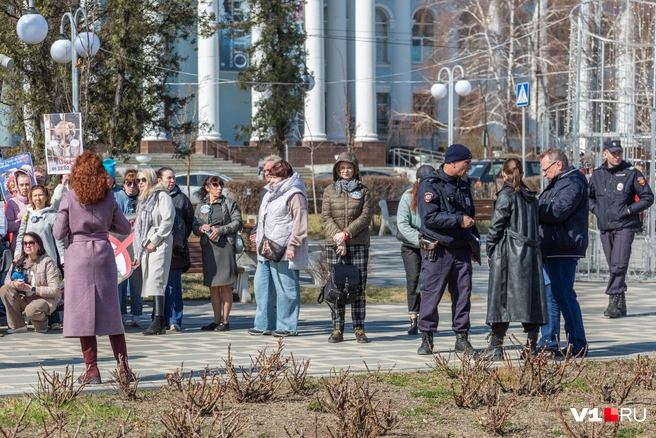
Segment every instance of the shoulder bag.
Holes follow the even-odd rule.
[[[258,253],[263,257],[276,263],[280,261],[283,257],[286,251],[286,246],[279,245],[279,244],[263,235],[263,237],[258,248]],[[262,230],[265,230],[265,226],[266,214],[263,219]]]
[[[320,292],[317,303],[321,303],[325,300],[328,304],[336,305],[353,304],[361,294],[360,282],[361,276],[360,270],[356,266],[343,263],[340,256],[337,263],[332,268],[327,282]]]

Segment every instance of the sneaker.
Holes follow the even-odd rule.
[[[181,332],[182,331],[180,325],[176,324],[171,324],[169,328],[169,331],[177,332]]]
[[[140,316],[134,315],[131,318],[131,324],[129,324],[133,327],[140,327],[141,323],[140,318]]]
[[[343,340],[343,334],[341,330],[334,330],[330,336],[328,340],[328,343],[335,343],[342,342]]]
[[[7,334],[26,333],[28,330],[27,326],[23,326],[13,329],[10,328],[7,330]]]
[[[357,343],[362,343],[360,344],[368,343],[370,342],[363,329],[356,329],[355,331],[355,335]]]
[[[277,330],[273,331],[273,336],[279,338],[281,338],[291,336],[297,336],[297,332],[293,331],[283,330]]]
[[[248,334],[253,336],[270,335],[272,334],[272,331],[264,331],[253,328],[249,329],[248,330]]]
[[[54,323],[50,326],[50,330],[61,330],[63,329],[63,325],[59,323]]]
[[[216,327],[215,331],[230,331],[230,324],[228,323],[221,323]]]
[[[212,323],[209,324],[205,326],[201,327],[201,331],[213,331],[218,328],[220,324],[212,322]]]

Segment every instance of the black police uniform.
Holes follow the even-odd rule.
[[[467,180],[448,175],[440,168],[421,181],[418,190],[418,211],[422,221],[420,230],[426,239],[432,241],[439,241],[436,260],[432,262],[428,259],[426,251],[422,251],[422,270],[423,274],[421,307],[418,319],[418,329],[423,332],[433,332],[437,329],[439,317],[437,307],[447,286],[451,295],[452,305],[452,329],[456,332],[468,332],[470,325],[470,300],[472,285],[472,250],[470,244],[472,236],[480,237],[476,227],[462,228],[461,224],[464,216],[474,217],[475,213],[473,200]]]
[[[590,211],[596,215],[598,227],[600,231],[603,249],[609,266],[610,276],[606,291],[608,295],[620,294],[626,291],[627,287],[625,279],[628,268],[632,244],[636,231],[642,227],[639,214],[651,206],[654,201],[654,196],[643,174],[629,163],[622,161],[618,166],[609,169],[606,162],[592,172],[589,187],[589,203]]]

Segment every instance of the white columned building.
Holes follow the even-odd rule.
[[[378,141],[376,126],[376,104],[375,81],[376,74],[375,65],[375,7],[374,0],[356,0],[355,5],[355,51],[355,80],[356,135],[355,142],[361,142]]]
[[[327,37],[325,42],[326,60],[326,99],[327,103],[326,120],[328,138],[343,143],[346,139],[346,106],[347,86],[346,77],[348,57],[347,50],[347,9],[346,0],[329,0],[327,4],[327,18],[328,28],[325,33]]]
[[[395,0],[395,6],[394,10],[395,16],[394,31],[395,39],[392,68],[393,77],[392,94],[393,98],[391,103],[393,116],[393,119],[404,119],[398,113],[409,114],[413,112],[413,99],[411,79],[412,53],[412,25],[411,6],[407,0]]]
[[[204,38],[199,33],[198,40],[198,105],[199,121],[201,131],[198,140],[221,140],[219,114],[219,32],[215,32],[210,38]],[[219,16],[218,9],[215,2],[200,1],[198,4],[198,12],[200,17],[206,14],[214,14],[215,18]],[[216,23],[210,23],[211,26]]]
[[[305,124],[304,141],[323,141],[327,139],[325,131],[325,80],[324,33],[323,0],[307,0],[305,7],[306,47],[308,52],[306,60],[307,67],[315,79],[315,86],[306,94],[305,105]]]

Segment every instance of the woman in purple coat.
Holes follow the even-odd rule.
[[[118,206],[114,196],[107,186],[106,180],[107,174],[99,157],[92,153],[86,152],[77,158],[72,170],[70,181],[72,190],[65,193],[61,202],[53,234],[57,240],[68,237],[69,243],[65,253],[66,261],[66,303],[64,311],[65,322],[63,337],[79,337],[87,371],[78,380],[93,384],[102,383],[97,365],[97,335],[108,335],[116,361],[129,373],[126,344],[117,291],[117,270],[113,248],[108,238],[108,233],[129,234],[131,230],[130,224]]]

